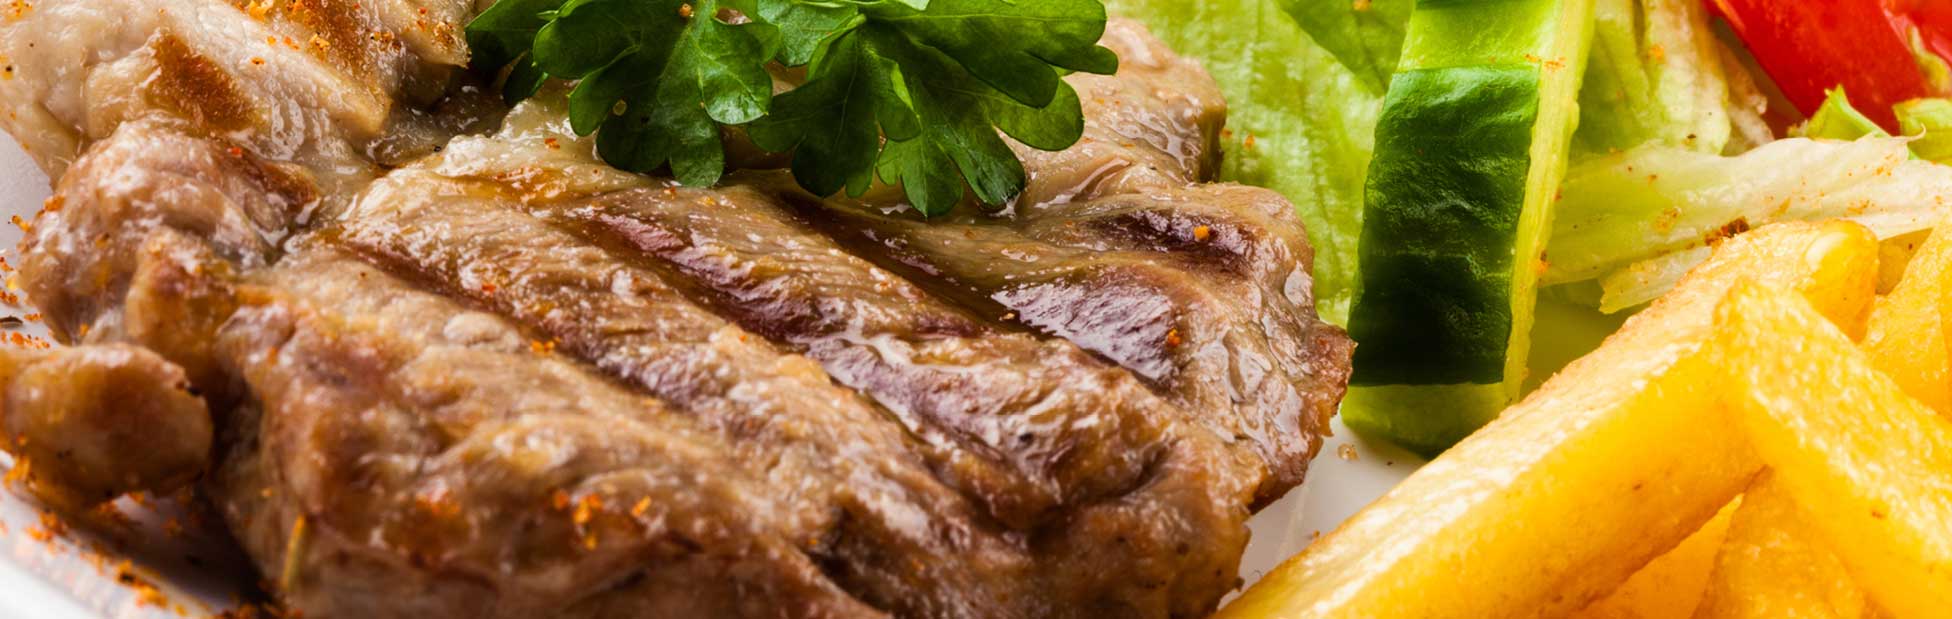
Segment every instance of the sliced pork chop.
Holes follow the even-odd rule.
[[[26,5],[18,14],[0,20],[0,58],[7,72],[0,77],[0,123],[54,179],[92,143],[111,135],[124,122],[160,117],[179,119],[197,135],[222,138],[261,157],[306,165],[330,191],[353,190],[372,176],[367,147],[413,117],[409,110],[445,94],[451,75],[466,64],[466,48],[459,31],[473,11],[473,0],[67,0]]]
[[[1226,587],[1244,540],[1244,502],[1255,483],[1208,432],[1189,422],[1130,376],[1066,343],[1002,333],[841,249],[767,195],[751,189],[685,190],[663,181],[599,175],[586,181],[573,172],[589,165],[588,142],[515,127],[497,139],[459,141],[441,158],[383,178],[322,236],[360,253],[406,278],[522,323],[563,351],[694,414],[741,446],[813,442],[818,463],[853,482],[824,496],[796,497],[800,484],[780,489],[781,496],[842,507],[842,521],[825,535],[832,548],[811,547],[845,588],[878,607],[906,616],[1080,616],[1173,608]],[[803,437],[766,431],[788,413],[825,432]],[[926,514],[936,533],[919,536],[902,526],[903,514]],[[788,352],[803,353],[821,365],[790,373]],[[575,162],[549,153],[582,152],[584,164],[550,168],[532,161]],[[989,557],[965,562],[938,562],[940,556]],[[1129,566],[1114,576],[1101,569],[1105,563]],[[832,383],[857,390],[872,400],[858,400]],[[531,114],[560,123],[560,115],[532,109]]]
[[[333,617],[582,617],[673,616],[881,616],[837,587],[801,547],[839,525],[834,491],[853,488],[807,453],[826,450],[830,456],[860,444],[795,438],[732,437],[564,357],[536,353],[518,325],[406,284],[338,250],[320,247],[294,253],[277,267],[227,281],[212,281],[207,263],[167,261],[153,281],[203,280],[194,289],[230,289],[238,305],[212,338],[223,365],[246,383],[255,401],[231,423],[233,451],[209,486],[235,531],[290,603],[310,615]],[[858,469],[863,488],[875,478],[897,493],[900,485]]]
[[[1204,182],[1213,176],[1225,103],[1211,79],[1193,62],[1177,56],[1134,22],[1114,19],[1104,42],[1121,54],[1118,75],[1068,77],[1085,101],[1086,132],[1078,146],[1054,154],[1019,148],[1031,180],[1027,192],[1004,212],[988,213],[968,205],[940,221],[885,214],[888,205],[797,198],[808,218],[872,259],[950,297],[1079,345],[1130,370],[1263,467],[1258,502],[1273,501],[1301,482],[1345,390],[1353,344],[1342,330],[1319,320],[1313,308],[1312,250],[1290,202],[1268,189]],[[781,183],[774,190],[791,196],[793,187]]]
[[[209,401],[218,439],[203,486],[280,595],[307,615],[325,617],[631,616],[1200,617],[1234,586],[1250,508],[1297,483],[1346,372],[1348,342],[1310,310],[1307,246],[1284,201],[1256,189],[1195,185],[1208,171],[1221,109],[1202,73],[1122,22],[1106,38],[1133,68],[1118,78],[1071,77],[1082,92],[1099,94],[1080,153],[1028,157],[1033,188],[1013,212],[930,224],[797,194],[783,172],[744,171],[719,189],[692,190],[605,167],[545,98],[516,111],[500,135],[456,140],[442,154],[381,176],[370,153],[277,148],[263,124],[226,134],[212,116],[150,103],[98,134],[75,123],[47,143],[82,148],[29,247],[23,278],[65,341],[140,344],[182,371]],[[319,51],[304,55],[315,88],[365,67],[444,66],[437,33],[397,39],[406,64],[364,64]],[[292,99],[321,143],[358,144],[367,116],[356,98],[324,105]],[[249,5],[216,7],[272,34],[339,28],[303,11],[256,21]],[[388,116],[397,118],[424,72],[373,70]],[[357,6],[397,36],[399,2]],[[1075,175],[1107,161],[1127,170],[1081,189]],[[1156,80],[1198,78],[1183,97]]]
[[[170,493],[192,481],[205,467],[212,442],[212,421],[203,401],[195,395],[183,370],[151,351],[125,344],[44,350],[0,349],[0,439],[17,458],[28,486],[45,500],[66,508],[88,507],[135,491]]]

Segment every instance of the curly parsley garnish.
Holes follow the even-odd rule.
[[[620,168],[644,173],[666,167],[687,186],[716,184],[725,170],[722,126],[741,126],[759,148],[793,155],[792,171],[800,186],[817,195],[862,195],[876,178],[902,187],[911,205],[928,216],[946,213],[971,189],[985,204],[1000,205],[1024,189],[1025,169],[996,131],[1037,149],[1062,150],[1081,138],[1083,121],[1078,94],[1059,78],[1067,71],[1112,74],[1119,64],[1113,52],[1097,45],[1107,19],[1101,0],[500,0],[467,26],[476,68],[505,75],[503,95],[511,103],[533,96],[548,77],[577,82],[569,96],[570,124],[581,135],[596,133],[600,156]],[[775,97],[770,65],[805,68],[805,82]]]

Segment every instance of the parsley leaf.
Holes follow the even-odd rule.
[[[885,23],[920,43],[946,54],[988,85],[1027,105],[1038,107],[1049,105],[1058,89],[1059,77],[1051,66],[1104,75],[1116,71],[1118,58],[1109,50],[1096,45],[1104,30],[1105,10],[1100,0],[932,0],[924,11],[894,1],[865,5],[862,10],[877,22]]]
[[[772,80],[763,63],[774,53],[764,42],[773,38],[765,24],[732,25],[718,19],[719,0],[702,0],[695,5],[678,0],[570,0],[536,36],[532,54],[537,65],[552,76],[580,80],[569,96],[571,126],[580,134],[600,130],[597,148],[606,161],[625,169],[648,172],[668,164],[674,176],[687,185],[704,186],[715,183],[723,173],[724,155],[718,125],[746,124],[766,114],[772,100]]]
[[[468,27],[479,65],[508,70],[503,93],[514,100],[534,95],[544,76],[577,81],[569,96],[570,125],[580,134],[596,133],[599,154],[619,168],[644,172],[666,167],[686,185],[712,185],[724,174],[722,127],[742,126],[758,147],[792,154],[794,179],[810,193],[863,195],[875,180],[901,185],[912,206],[925,215],[945,214],[972,192],[985,204],[1000,205],[1023,190],[1026,172],[998,130],[1033,149],[1066,149],[1080,138],[1084,123],[1077,93],[1060,79],[1065,71],[1115,72],[1119,60],[1097,44],[1107,20],[1099,0],[569,0],[502,0]],[[774,97],[771,69],[805,67],[805,83]]]
[[[885,182],[901,184],[912,206],[927,216],[948,213],[962,197],[964,180],[984,204],[1001,204],[1017,194],[1025,184],[1025,172],[1020,162],[998,134],[984,104],[994,100],[1013,101],[962,70],[945,54],[917,44],[889,29],[878,27],[870,31],[878,49],[894,58],[914,79],[908,80],[908,90],[924,129],[912,140],[890,142],[883,150],[876,169]],[[1073,108],[1057,112],[1077,116],[1082,128],[1082,114],[1072,96]],[[1049,99],[1056,100],[1057,82]]]
[[[858,18],[859,12],[857,6],[846,4],[820,4],[791,0],[760,0],[757,9],[760,18],[778,28],[782,36],[782,45],[778,60],[786,66],[800,66],[808,64],[823,41],[833,35],[841,34],[855,25],[850,23]]]
[[[870,174],[902,187],[911,205],[927,216],[946,213],[963,199],[965,183],[986,204],[1002,204],[1022,190],[1026,173],[996,129],[1036,149],[1059,150],[1076,143],[1084,130],[1080,100],[1052,65],[1115,72],[1117,59],[1095,43],[1103,33],[1104,10],[1096,0],[1054,0],[1021,6],[999,0],[933,0],[924,11],[898,2],[868,3],[814,56],[805,86],[781,96],[775,114],[754,124],[748,132],[763,149],[796,151],[793,168],[797,182],[815,195],[829,195],[846,186],[855,196],[867,189]],[[886,144],[877,145],[876,124]],[[986,67],[987,77],[974,67]]]
[[[777,97],[775,113],[749,126],[747,132],[759,147],[778,152],[794,151],[793,169],[797,181],[810,193],[826,196],[850,186],[856,196],[866,189],[884,136],[896,142],[914,139],[921,130],[918,117],[904,87],[901,67],[872,48],[867,41],[868,35],[850,28],[839,36],[825,40],[814,55],[805,85]]]
[[[536,35],[549,21],[544,15],[560,8],[566,0],[500,0],[481,13],[466,27],[466,40],[472,51],[474,64],[497,72],[507,67],[510,71],[503,89],[504,100],[511,105],[534,95],[547,77],[529,57]]]

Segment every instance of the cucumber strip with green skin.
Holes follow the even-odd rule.
[[[1395,74],[1378,127],[1376,155],[1371,164],[1360,259],[1365,285],[1350,328],[1360,345],[1356,352],[1356,383],[1364,385],[1501,384],[1513,318],[1510,297],[1515,271],[1514,243],[1525,201],[1532,135],[1538,114],[1539,70],[1530,65],[1498,65],[1403,71]]]
[[[1386,96],[1369,175],[1359,256],[1363,286],[1348,327],[1358,343],[1351,393],[1344,406],[1344,420],[1358,432],[1387,439],[1428,456],[1440,452],[1490,420],[1517,396],[1524,380],[1537,279],[1543,264],[1540,254],[1577,118],[1577,95],[1592,33],[1593,0],[1422,0],[1411,17],[1402,61]]]

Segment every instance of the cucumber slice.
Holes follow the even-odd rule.
[[[1359,255],[1363,286],[1348,327],[1358,343],[1352,389],[1344,404],[1344,420],[1358,432],[1384,438],[1425,455],[1437,454],[1487,422],[1517,397],[1524,380],[1537,277],[1543,269],[1541,250],[1578,115],[1577,98],[1592,33],[1593,0],[1421,0],[1411,16],[1401,63],[1386,96],[1369,173]]]

